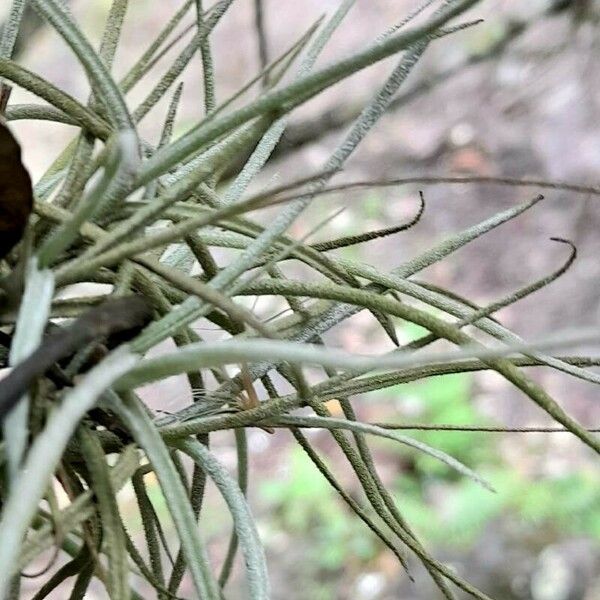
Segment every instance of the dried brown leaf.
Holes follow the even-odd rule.
[[[0,119],[0,258],[4,257],[21,239],[33,206],[33,194],[30,176],[21,161],[21,147],[2,119]]]

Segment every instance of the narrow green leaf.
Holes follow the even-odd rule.
[[[44,265],[49,265],[78,238],[80,229],[85,222],[90,221],[98,214],[110,208],[111,201],[119,191],[128,186],[135,175],[139,162],[137,135],[132,131],[122,131],[115,135],[114,144],[109,146],[110,152],[102,175],[81,201],[71,219],[65,223],[50,235],[38,252],[40,263]]]
[[[128,600],[130,596],[130,586],[128,582],[129,571],[127,561],[126,541],[119,514],[119,510],[116,500],[116,491],[112,485],[107,464],[102,447],[93,433],[84,426],[79,428],[79,437],[80,445],[90,476],[89,483],[95,495],[102,525],[103,544],[108,558],[108,592],[111,600]]]
[[[464,475],[490,491],[494,491],[493,486],[464,464],[445,453],[419,441],[407,436],[398,435],[394,432],[374,425],[344,419],[316,416],[299,417],[295,416],[282,416],[266,422],[266,426],[282,427],[298,427],[348,430],[353,432],[364,433],[393,440],[418,450],[439,460],[451,468]]]
[[[135,131],[135,126],[120,90],[109,74],[105,65],[81,31],[67,13],[59,0],[30,0],[34,6],[52,25],[65,40],[71,48],[85,69],[90,79],[93,89],[101,96],[114,126],[119,129]]]
[[[475,4],[479,0],[462,0],[451,10],[431,19],[424,25],[416,27],[394,36],[382,43],[376,44],[350,57],[313,74],[307,76],[279,90],[267,93],[253,103],[228,115],[201,124],[197,127],[149,160],[140,174],[138,185],[143,185],[153,178],[162,174],[213,139],[255,117],[273,110],[277,110],[286,105],[295,106],[307,100],[324,89],[360,70],[411,46],[442,26],[453,17]]]
[[[186,491],[177,472],[167,448],[147,413],[133,396],[127,394],[125,402],[115,394],[110,392],[106,394],[112,408],[127,426],[138,443],[145,451],[154,469],[177,530],[198,597],[204,600],[219,600],[219,588],[211,568],[205,546],[199,537],[196,521],[190,506]]]
[[[528,351],[542,347],[557,348],[600,340],[600,330],[586,331],[571,334],[563,333],[532,344],[515,344],[487,348],[475,343],[450,352],[421,353],[417,355],[392,352],[376,356],[355,355],[331,348],[288,341],[261,339],[239,339],[214,343],[206,342],[191,344],[173,352],[163,354],[158,357],[143,360],[115,383],[115,389],[126,390],[168,377],[194,370],[243,362],[255,362],[277,360],[300,364],[309,364],[332,368],[371,370],[379,371],[423,366],[440,362],[473,358],[490,359]]]
[[[244,556],[251,599],[266,600],[270,597],[268,576],[264,551],[257,532],[254,520],[243,494],[235,481],[205,446],[193,439],[172,441],[172,445],[192,457],[214,482],[225,499],[233,519],[237,536]]]
[[[27,0],[13,0],[11,6],[7,19],[4,25],[2,35],[0,39],[0,58],[11,58],[12,56],[15,44],[20,27],[22,18],[24,13]]]
[[[15,366],[30,356],[40,344],[49,316],[51,303],[54,291],[54,277],[51,271],[44,269],[39,269],[37,259],[33,257],[27,263],[25,291],[22,299],[9,357],[10,366]],[[29,399],[28,394],[20,402],[7,416],[3,426],[3,430],[10,480],[14,482],[22,463],[28,439]]]
[[[0,598],[3,598],[10,584],[11,577],[16,566],[24,536],[34,517],[39,503],[52,479],[55,469],[73,432],[84,415],[96,402],[100,395],[113,381],[132,367],[139,359],[124,346],[108,356],[82,379],[78,386],[66,394],[62,403],[49,418],[45,427],[33,443],[21,472],[4,504],[0,524],[0,563],[8,567],[0,572]]]
[[[55,527],[53,522],[47,521],[44,524],[29,533],[23,545],[18,564],[18,570],[21,571],[43,552],[55,545]],[[94,514],[93,495],[91,491],[87,490],[59,513],[59,521],[61,525],[61,530],[65,536],[73,531]],[[139,452],[134,445],[128,445],[120,454],[115,466],[110,469],[111,487],[118,493],[139,467]]]

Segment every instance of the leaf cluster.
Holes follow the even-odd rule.
[[[29,4],[67,43],[87,74],[91,93],[86,105],[10,58],[26,2],[14,0],[0,46],[0,76],[4,92],[13,84],[36,94],[40,103],[7,106],[6,118],[48,120],[75,128],[76,136],[33,187],[33,196],[3,193],[7,180],[0,170],[1,209],[20,208],[14,241],[2,248],[1,337],[12,373],[0,386],[3,444],[2,515],[0,521],[0,598],[18,596],[19,579],[33,560],[51,547],[71,558],[47,576],[35,597],[42,599],[69,577],[75,576],[70,598],[83,598],[92,580],[100,580],[112,599],[138,598],[131,575],[145,580],[161,599],[176,598],[184,573],[190,576],[198,599],[223,599],[236,555],[242,553],[249,597],[258,600],[270,597],[265,551],[245,496],[249,483],[246,429],[287,430],[350,510],[405,566],[407,549],[421,561],[445,598],[456,598],[456,587],[481,600],[489,597],[427,551],[380,478],[368,442],[369,435],[388,439],[490,489],[490,485],[462,461],[391,424],[358,421],[352,396],[443,374],[489,369],[497,372],[561,425],[598,453],[600,441],[525,373],[528,367],[542,365],[597,384],[596,358],[548,354],[550,350],[582,341],[582,335],[560,335],[533,343],[521,339],[494,318],[494,313],[551,283],[568,269],[577,254],[570,241],[554,238],[569,252],[562,267],[484,307],[416,278],[420,272],[539,204],[541,195],[474,224],[386,273],[332,251],[416,227],[427,203],[422,193],[420,209],[408,223],[315,244],[290,236],[289,229],[311,203],[326,204],[332,180],[383,115],[430,44],[451,44],[451,34],[478,23],[463,15],[477,0],[430,1],[361,49],[326,66],[316,66],[319,55],[352,8],[353,0],[342,0],[333,14],[320,19],[281,55],[271,59],[259,0],[256,24],[262,68],[230,98],[218,99],[215,83],[218,61],[211,49],[211,32],[236,6],[235,0],[185,1],[120,82],[111,73],[129,1],[112,1],[99,48],[95,49],[61,0],[29,0]],[[256,194],[247,192],[285,132],[290,112],[338,82],[391,56],[396,63],[319,171]],[[396,349],[378,357],[352,355],[326,346],[324,334],[363,309],[371,312]],[[218,488],[233,522],[228,554],[217,570],[198,524],[208,480]],[[175,375],[187,377],[193,402],[174,414],[153,413],[139,397],[139,386]],[[173,137],[186,69],[196,59],[203,64],[204,112],[186,133]],[[365,493],[359,499],[347,491],[304,431],[315,428],[329,431]],[[146,549],[137,548],[118,509],[117,494],[128,483],[133,487],[144,528]],[[133,108],[126,96],[179,41],[183,46],[144,100]],[[236,480],[210,450],[210,435],[221,429],[234,433],[238,460]],[[148,488],[151,473],[159,483],[180,546],[171,554],[164,536],[165,521],[151,503]],[[139,124],[165,96],[171,97],[158,143],[141,138]],[[283,310],[266,316],[249,307],[243,298],[276,297]],[[395,336],[398,320],[417,325],[428,333],[403,346]],[[288,278],[283,267],[290,261],[301,261],[315,277]],[[208,321],[222,333],[221,341],[204,341],[194,324]],[[177,347],[158,358],[147,353],[166,340]],[[102,291],[79,296],[67,293],[82,283]],[[320,380],[310,384],[303,369],[306,364],[319,368]],[[219,248],[236,250],[224,266],[214,259]],[[338,399],[343,415],[332,416],[325,401]],[[445,354],[428,349],[439,338],[450,343]],[[57,502],[57,486],[70,498],[66,506]],[[539,182],[498,181],[536,187]],[[240,365],[238,375],[231,376],[228,365]],[[367,185],[402,185],[398,180]],[[250,157],[237,169],[240,155]]]

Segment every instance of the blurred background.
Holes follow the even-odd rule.
[[[486,19],[481,25],[433,43],[406,83],[394,107],[362,145],[339,180],[395,178],[423,175],[470,175],[549,179],[597,186],[600,169],[600,3],[591,1],[483,0],[467,17]],[[600,600],[600,474],[597,458],[567,434],[420,432],[414,436],[452,454],[489,479],[498,490],[494,495],[454,475],[436,463],[376,439],[372,445],[382,477],[432,553],[498,600]],[[413,563],[414,585],[394,559],[343,505],[286,432],[249,431],[252,476],[250,498],[267,551],[275,600],[423,600],[437,597],[424,573]],[[600,212],[597,197],[549,190],[543,203],[420,274],[424,278],[484,305],[558,268],[566,258],[567,248],[548,240],[554,236],[570,239],[577,245],[578,259],[566,275],[544,290],[497,314],[504,324],[529,340],[571,327],[597,326],[600,315]],[[427,206],[420,224],[407,232],[339,252],[389,270],[434,243],[500,210],[537,195],[534,189],[469,184],[407,186],[342,194],[310,208],[290,232],[298,238],[308,233],[337,207],[346,207],[314,240],[376,229],[408,220],[418,207],[418,190],[423,190]],[[549,424],[541,412],[494,373],[441,377],[356,398],[358,415],[365,420],[509,426]],[[315,173],[394,63],[393,58],[350,78],[295,112],[287,135],[254,189]],[[237,0],[213,35],[218,99],[225,99],[259,70],[252,0]],[[19,62],[85,102],[89,92],[84,73],[56,33],[31,21],[18,56]],[[419,4],[408,0],[358,0],[319,61],[320,66],[364,46]],[[263,0],[269,56],[279,55],[323,13],[337,8],[338,0]],[[178,0],[132,0],[114,70],[117,79],[123,76],[182,2]],[[12,124],[24,148],[24,160],[36,180],[71,139],[74,130],[65,125],[20,121]],[[568,411],[589,427],[600,427],[600,402],[593,386],[542,368],[532,373]],[[328,341],[349,351],[378,354],[391,346],[376,322],[365,310],[330,332]],[[199,58],[184,73],[185,90],[175,133],[179,135],[204,116],[201,65]],[[215,558],[225,555],[230,525],[215,490],[210,489],[201,526]],[[98,42],[110,2],[106,0],[70,0],[69,7],[92,41]],[[168,410],[187,402],[184,384],[170,382],[144,391],[153,406]],[[327,432],[309,434],[348,489],[358,491]],[[141,101],[190,37],[185,37],[127,97],[132,108]],[[166,106],[165,100],[142,121],[141,132],[148,141],[157,143]],[[233,435],[220,433],[210,440],[219,458],[235,471]],[[122,507],[134,535],[143,536],[131,491],[123,490]],[[240,578],[228,586],[228,598],[247,598]],[[406,341],[418,333],[414,327],[399,326],[398,334]],[[36,101],[15,88],[11,103]],[[181,596],[192,598],[190,582],[183,582]],[[32,597],[37,585],[33,578],[25,591]],[[160,514],[162,500],[156,487],[155,508]]]

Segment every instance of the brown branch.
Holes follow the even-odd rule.
[[[102,304],[89,310],[68,327],[49,334],[36,351],[27,359],[18,365],[0,383],[0,423],[7,414],[18,402],[33,382],[51,368],[55,363],[91,342],[113,336],[117,336],[119,340],[128,339],[132,332],[136,332],[150,320],[152,313],[150,305],[140,295],[107,300]]]

